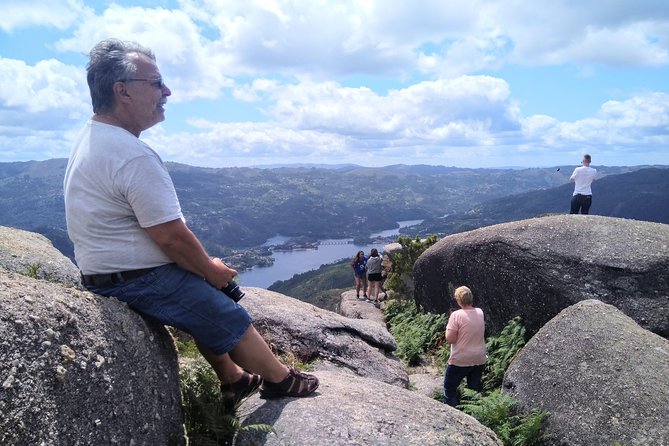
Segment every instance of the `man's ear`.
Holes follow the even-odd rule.
[[[113,88],[114,94],[118,101],[123,101],[130,97],[127,90],[127,86],[125,82],[118,81],[114,83]]]

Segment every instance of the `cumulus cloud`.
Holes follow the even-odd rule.
[[[79,25],[71,38],[60,39],[55,45],[59,50],[86,53],[97,43],[106,38],[112,37],[139,42],[153,50],[157,57],[164,79],[174,92],[172,100],[179,102],[202,98],[214,99],[220,96],[223,89],[233,85],[234,81],[226,77],[224,67],[227,63],[225,54],[217,54],[211,42],[201,35],[197,24],[183,11],[160,8],[124,7],[112,5],[99,16],[92,15]]]
[[[351,162],[378,164],[392,156],[427,161],[446,154],[461,155],[461,148],[476,152],[479,146],[493,146],[500,137],[504,141],[510,133],[518,133],[520,129],[517,106],[511,99],[508,85],[503,80],[484,76],[475,76],[449,80],[427,81],[380,95],[366,88],[345,87],[333,82],[303,82],[298,84],[282,85],[272,82],[257,82],[245,91],[246,96],[254,98],[268,97],[273,106],[267,113],[274,118],[272,123],[220,123],[204,120],[190,121],[196,131],[171,138],[150,138],[155,142],[168,147],[169,155],[189,159],[217,159],[227,164],[236,159],[270,162],[296,162],[308,159],[314,162],[325,156]],[[183,145],[194,148],[192,153],[184,149]]]
[[[19,60],[0,58],[0,79],[11,79],[11,82],[0,82],[0,101],[3,109],[21,110],[26,113],[36,113],[50,111],[60,114],[65,110],[73,113],[74,117],[85,109],[87,87],[85,81],[85,74],[82,69],[64,64],[54,59],[40,61],[35,66],[30,66]]]
[[[649,146],[666,146],[669,142],[669,95],[664,93],[651,93],[624,101],[609,101],[603,104],[595,116],[585,119],[572,122],[562,122],[546,116],[534,116],[523,120],[523,132],[527,141],[532,141],[535,145],[549,147],[588,147],[604,150],[610,148],[620,151],[632,151]]]
[[[669,16],[669,4],[660,0],[650,0],[646,2],[632,2],[621,0],[600,3],[560,0],[549,4],[523,0],[510,3],[500,2],[492,4],[486,15],[489,28],[496,28],[513,43],[514,49],[510,60],[516,63],[530,65],[554,65],[566,63],[606,64],[614,66],[647,66],[668,63],[669,31],[666,26]]]
[[[76,0],[32,0],[28,2],[24,0],[4,0],[2,4],[2,14],[0,14],[0,29],[10,33],[22,28],[33,26],[42,26],[53,27],[59,29],[66,29],[72,25],[86,9],[82,1]]]
[[[549,3],[526,0],[507,1],[457,0],[445,4],[439,0],[426,0],[416,4],[400,0],[288,1],[179,0],[177,8],[145,6],[125,7],[115,3],[92,10],[76,0],[26,3],[10,0],[0,21],[0,29],[8,33],[34,26],[65,30],[61,37],[47,45],[65,55],[86,54],[97,41],[110,36],[139,41],[155,51],[163,77],[174,93],[169,101],[180,121],[169,120],[144,134],[169,159],[213,165],[309,161],[318,162],[324,158],[367,164],[385,164],[399,160],[433,163],[461,162],[513,164],[531,152],[555,159],[586,147],[607,147],[618,152],[667,144],[667,94],[660,92],[632,93],[623,90],[587,119],[562,122],[547,113],[525,116],[510,86],[497,71],[505,67],[568,66],[595,74],[597,66],[624,67],[653,67],[669,65],[669,3],[659,0],[637,2],[622,0],[600,3],[560,0]],[[63,152],[75,121],[83,119],[90,109],[83,66],[70,65],[55,58],[32,63],[0,57],[0,76],[7,81],[0,84],[0,149],[8,153],[15,147],[47,145]],[[260,110],[256,122],[234,122],[234,117],[219,118],[205,109],[219,107],[221,97]],[[366,78],[380,82],[367,86]]]

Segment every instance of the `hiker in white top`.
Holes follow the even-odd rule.
[[[568,181],[575,183],[575,186],[571,202],[571,214],[579,214],[577,213],[585,214],[589,214],[589,209],[592,203],[592,195],[591,184],[595,179],[597,171],[594,168],[590,167],[591,157],[589,154],[584,154],[582,162],[582,166],[576,168]]]

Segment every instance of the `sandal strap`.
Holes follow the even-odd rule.
[[[306,391],[310,391],[310,387],[312,387],[316,381],[315,377],[301,372],[293,369],[292,368],[287,379],[291,379],[286,393],[293,394],[300,394]]]
[[[235,404],[250,395],[256,392],[262,384],[263,382],[262,376],[243,371],[242,377],[238,380],[232,383],[221,384],[221,392],[224,399],[225,400],[230,403]]]
[[[285,379],[278,383],[265,382],[261,391],[261,397],[266,398],[273,398],[285,396],[289,396],[300,397],[307,396],[314,392],[319,387],[319,382],[318,378],[312,375],[301,372],[293,368],[289,368],[289,374]]]

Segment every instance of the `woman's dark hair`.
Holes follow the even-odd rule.
[[[376,248],[372,248],[370,254],[371,257],[377,257],[379,256],[378,252]]]
[[[134,76],[137,69],[134,61],[128,56],[135,53],[144,55],[155,61],[155,56],[151,50],[134,42],[115,39],[107,39],[98,43],[89,53],[89,62],[87,66],[87,80],[90,92],[94,113],[106,112],[112,110],[114,98],[113,88],[114,82],[123,81]]]

